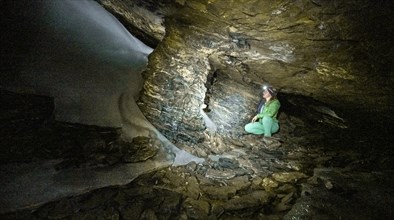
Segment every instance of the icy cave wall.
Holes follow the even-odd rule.
[[[116,18],[95,1],[72,1],[56,0],[34,1],[27,0],[11,1],[0,1],[2,13],[1,18],[1,44],[0,57],[1,77],[0,88],[21,93],[37,94],[53,97],[55,106],[54,115],[56,120],[68,122],[103,126],[120,127],[124,124],[123,116],[120,111],[120,96],[126,93],[131,97],[138,93],[142,85],[140,73],[146,66],[148,54],[153,50],[130,34]]]

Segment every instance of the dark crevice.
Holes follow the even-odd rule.
[[[217,79],[217,75],[219,70],[217,70],[212,73],[209,73],[207,77],[207,81],[206,81],[205,85],[207,89],[206,93],[205,94],[204,103],[206,106],[207,107],[203,108],[204,112],[209,112],[213,109],[210,109],[210,102],[211,98],[214,93],[214,83],[215,83]]]

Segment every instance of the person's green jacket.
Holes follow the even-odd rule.
[[[276,99],[269,100],[269,101],[265,103],[263,111],[261,113],[257,114],[257,118],[261,119],[262,118],[265,116],[268,116],[274,119],[277,119],[277,115],[280,107],[280,103],[278,99],[274,98]]]

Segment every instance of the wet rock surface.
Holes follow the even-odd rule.
[[[363,141],[354,141],[352,137],[335,136],[337,128],[333,129],[322,123],[314,123],[282,112],[280,119],[283,129],[273,136],[281,142],[281,147],[272,149],[265,144],[262,137],[253,135],[242,135],[237,138],[215,135],[211,142],[198,145],[189,144],[191,149],[217,146],[219,141],[224,147],[214,152],[204,151],[207,156],[205,162],[201,164],[192,163],[182,166],[165,168],[141,175],[129,184],[102,188],[86,193],[49,202],[34,208],[2,213],[0,219],[389,219],[393,217],[393,174],[391,140],[382,138],[372,143],[367,136]],[[50,158],[64,159],[56,169],[72,169],[76,167],[109,167],[121,163],[133,163],[151,159],[159,147],[152,138],[140,136],[135,138],[130,142],[121,141],[116,129],[61,123],[51,120],[51,101],[42,97],[20,95],[3,91],[1,100],[7,100],[9,108],[2,108],[3,128],[1,134],[2,164],[44,160]]]

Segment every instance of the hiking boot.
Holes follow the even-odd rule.
[[[267,147],[273,149],[275,149],[281,146],[281,144],[278,139],[276,139],[272,137],[265,137],[264,136],[263,141],[266,146]]]

